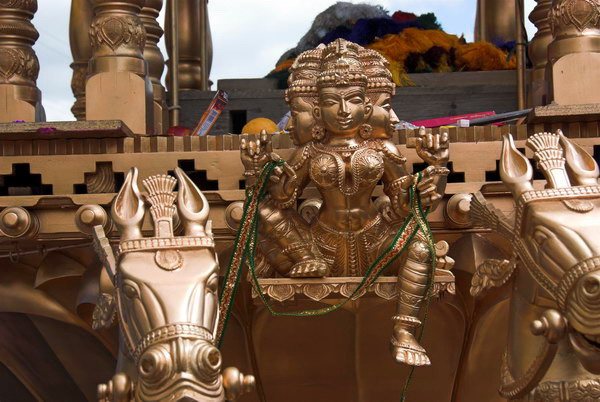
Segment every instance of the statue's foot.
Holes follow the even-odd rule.
[[[304,277],[323,277],[329,275],[329,268],[326,262],[320,259],[309,259],[305,260],[302,260],[295,264],[291,269],[288,276],[297,278]]]
[[[394,331],[390,346],[392,355],[398,363],[401,363],[416,366],[425,366],[431,364],[430,360],[427,355],[425,350],[416,340],[413,334],[404,329],[400,329]]]

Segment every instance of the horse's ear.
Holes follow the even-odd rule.
[[[570,179],[575,185],[597,185],[597,179],[600,174],[598,165],[592,156],[581,147],[575,143],[568,140],[563,134],[561,130],[557,130],[565,153],[567,171]]]
[[[503,144],[500,162],[500,176],[505,185],[510,189],[514,197],[518,198],[522,193],[533,189],[531,181],[533,174],[533,169],[527,158],[519,151],[516,148],[511,134],[505,134],[503,137]]]
[[[205,228],[209,212],[209,204],[204,195],[186,174],[182,169],[176,167],[175,172],[179,182],[178,199],[178,205],[179,215],[183,223],[186,236],[206,236]]]
[[[144,203],[143,199],[137,184],[138,170],[134,167],[128,172],[123,185],[113,202],[111,213],[113,219],[121,234],[121,240],[125,240],[142,238],[141,229],[145,212]]]

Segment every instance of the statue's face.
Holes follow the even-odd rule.
[[[365,99],[365,88],[358,86],[342,86],[340,87],[329,87],[321,88],[319,92],[319,106],[315,107],[313,112],[316,118],[320,120],[329,133],[338,136],[354,135],[365,121],[365,117],[370,114],[372,107]]]
[[[373,128],[373,135],[376,137],[391,137],[395,129],[395,125],[399,123],[399,119],[391,107],[391,93],[383,92],[372,98],[373,102],[373,112],[368,122]]]
[[[288,128],[291,134],[292,139],[297,146],[311,140],[312,134],[312,129],[314,125],[313,108],[313,104],[303,97],[295,97],[290,100],[291,118],[291,124]]]

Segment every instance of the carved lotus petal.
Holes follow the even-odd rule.
[[[295,292],[293,286],[289,284],[279,284],[275,285],[267,285],[267,288],[263,290],[268,295],[275,300],[281,302],[288,300],[293,298]]]
[[[376,295],[387,300],[397,297],[397,283],[378,283],[374,285],[374,290]]]
[[[116,18],[109,18],[102,24],[101,31],[108,45],[114,50],[120,43],[122,41],[125,34],[126,28],[123,22]]]
[[[341,295],[349,298],[358,286],[360,284],[356,283],[344,283],[340,288],[340,293]],[[353,299],[351,300],[355,300],[363,296],[366,292],[366,288],[364,288],[351,298]]]
[[[0,76],[5,79],[9,79],[11,77],[15,74],[19,67],[19,61],[17,56],[14,50],[10,49],[0,49]]]
[[[319,301],[328,296],[332,292],[332,288],[326,284],[306,284],[303,288],[303,293],[312,300]]]

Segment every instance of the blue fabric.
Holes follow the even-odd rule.
[[[398,34],[403,30],[410,27],[415,27],[420,29],[424,28],[422,24],[416,20],[399,23],[391,18],[373,18],[371,19],[359,19],[351,29],[345,26],[339,26],[331,31],[322,38],[322,43],[327,44],[339,38],[354,42],[362,46],[365,46],[371,43],[378,37],[382,37],[388,34]]]

